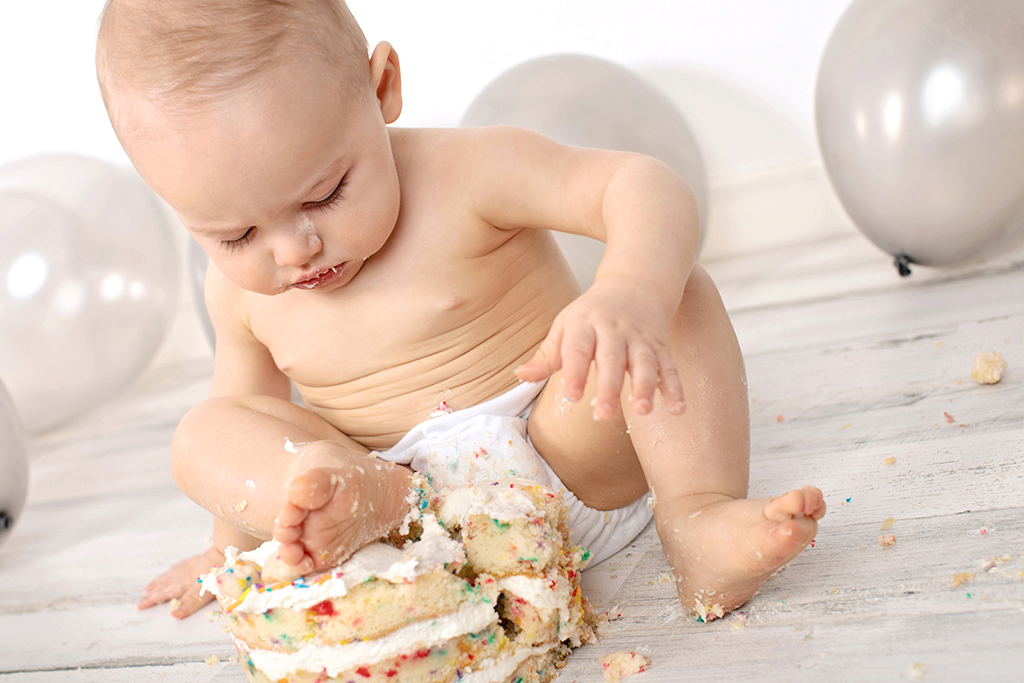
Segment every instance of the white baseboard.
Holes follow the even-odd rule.
[[[780,246],[848,234],[856,229],[839,203],[820,160],[813,160],[783,165],[754,173],[731,177],[711,184],[709,191],[710,215],[700,254],[701,262],[709,262]]]

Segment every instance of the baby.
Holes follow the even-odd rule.
[[[393,46],[382,42],[372,51],[342,0],[109,0],[101,21],[97,53],[98,75],[113,128],[141,176],[166,200],[211,259],[204,292],[217,341],[210,398],[187,413],[172,439],[172,471],[181,490],[215,516],[213,548],[174,567],[147,586],[140,609],[176,598],[175,617],[186,617],[210,599],[199,595],[196,576],[222,561],[226,545],[249,549],[272,537],[281,543],[280,560],[296,574],[330,567],[398,525],[405,512],[412,468],[436,478],[490,479],[517,474],[566,490],[576,537],[599,561],[628,544],[652,515],[685,608],[714,617],[736,608],[809,543],[826,508],[820,490],[806,486],[775,498],[747,499],[749,444],[748,404],[741,351],[715,286],[695,260],[700,230],[694,199],[685,184],[662,163],[636,154],[572,148],[514,127],[426,131],[391,127],[402,107],[400,63]],[[550,230],[596,237],[608,245],[593,285],[581,294]],[[303,407],[290,401],[292,382],[302,395]]]

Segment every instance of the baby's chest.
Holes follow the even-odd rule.
[[[254,311],[250,322],[255,336],[269,349],[277,366],[296,382],[307,387],[333,387],[359,390],[369,385],[404,390],[410,376],[418,375],[423,383],[455,383],[495,371],[488,364],[513,362],[544,338],[554,317],[577,293],[575,282],[550,237],[522,234],[485,255],[469,259],[445,258],[435,250],[433,257],[400,259],[393,251],[378,263],[369,262],[346,287],[323,296],[275,297],[266,308]]]
[[[317,384],[327,381],[339,383],[437,354],[448,344],[454,330],[463,330],[466,343],[474,343],[474,335],[483,331],[472,323],[476,313],[467,304],[475,299],[464,288],[420,283],[414,286],[397,287],[371,292],[364,296],[326,297],[316,301],[301,300],[252,321],[255,334],[270,351],[278,367],[295,380],[308,384]]]

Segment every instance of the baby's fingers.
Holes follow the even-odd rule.
[[[686,402],[682,384],[674,360],[667,351],[659,354],[659,367],[660,381],[658,385],[670,414],[679,415],[686,411]]]
[[[516,375],[521,380],[527,382],[539,382],[544,380],[560,369],[562,364],[560,352],[561,336],[561,330],[556,322],[532,358],[514,370]]]
[[[193,586],[189,587],[181,596],[178,604],[172,608],[171,615],[178,619],[184,619],[197,611],[207,604],[213,599],[213,595],[209,593],[200,596],[201,589],[200,585],[197,581]]]
[[[624,341],[616,335],[608,335],[601,338],[596,353],[597,375],[597,394],[593,402],[594,416],[599,419],[612,419],[616,415],[627,365],[627,354]]]
[[[637,414],[646,415],[650,413],[652,409],[656,390],[659,384],[659,369],[656,355],[647,345],[635,345],[629,349],[629,370],[632,408]]]
[[[562,392],[565,398],[571,401],[579,400],[583,396],[591,364],[595,357],[596,335],[592,327],[576,327],[565,330],[560,349],[562,376]]]
[[[143,590],[143,597],[137,605],[138,610],[146,609],[178,597],[185,591],[186,587],[175,575],[174,570],[170,570],[148,584]]]

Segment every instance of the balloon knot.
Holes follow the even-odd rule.
[[[902,278],[911,275],[911,270],[909,266],[914,262],[911,258],[904,254],[900,254],[895,256],[894,264]]]

